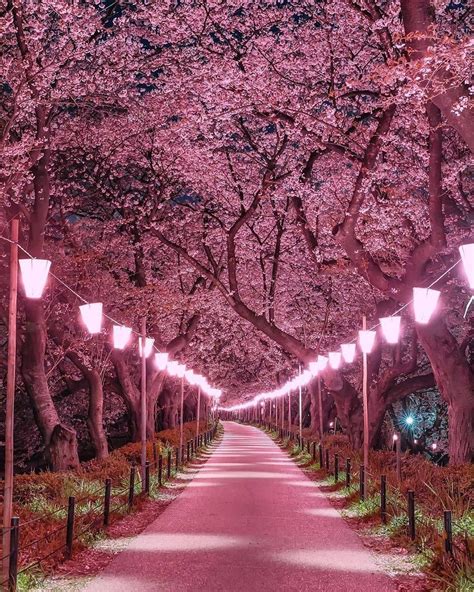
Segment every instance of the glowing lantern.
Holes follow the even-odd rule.
[[[318,355],[317,362],[319,372],[320,371],[324,371],[326,367],[328,362],[328,358],[322,355]]]
[[[380,318],[381,328],[386,341],[390,344],[396,344],[399,339],[400,332],[401,316],[392,316],[388,317]]]
[[[415,287],[413,290],[413,300],[415,319],[418,323],[424,324],[428,323],[435,309],[439,299],[440,293],[439,291],[427,288],[419,288]]]
[[[113,328],[113,344],[114,348],[122,350],[126,347],[127,343],[129,342],[132,331],[132,329],[128,327],[124,326],[114,325]]]
[[[171,361],[167,363],[167,371],[170,376],[175,376],[177,375],[177,371],[179,364],[177,361]]]
[[[193,370],[186,370],[184,375],[187,381],[190,385],[197,385],[197,377],[194,373]]]
[[[37,299],[41,298],[48,276],[49,271],[51,264],[50,260],[36,259],[20,259],[19,263],[21,274],[26,296],[33,299]]]
[[[88,330],[92,334],[96,334],[101,332],[102,324],[102,303],[91,303],[79,306],[82,319]]]
[[[155,354],[155,363],[158,370],[163,371],[166,369],[168,362],[169,355],[165,352],[159,352]]]
[[[459,248],[465,272],[471,289],[474,289],[474,243],[463,245],[462,244]]]
[[[341,344],[341,350],[343,358],[346,363],[351,363],[354,361],[356,353],[356,344],[354,343],[348,343],[344,344]]]
[[[337,370],[340,366],[341,362],[341,358],[342,356],[340,352],[329,352],[328,354],[329,360],[329,364],[332,369]]]
[[[313,376],[317,376],[318,372],[318,365],[317,361],[311,361],[313,362],[309,362],[308,367],[309,367],[309,371],[312,375]]]
[[[182,365],[178,364],[178,366],[176,370],[176,376],[179,378],[183,378],[185,374],[186,370],[186,366],[184,364]]]
[[[143,349],[143,355],[142,353],[142,343],[143,339],[141,336],[139,339],[139,353],[140,357],[144,355],[145,358],[148,358],[152,351],[154,342],[154,340],[155,339],[146,337],[145,340],[145,344]]]
[[[367,354],[371,352],[374,345],[376,335],[375,331],[369,330],[359,330],[359,342],[363,353]]]

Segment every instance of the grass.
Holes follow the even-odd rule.
[[[410,550],[415,566],[424,571],[432,584],[448,592],[469,592],[474,589],[472,566],[472,544],[474,537],[474,527],[472,465],[452,467],[442,467],[435,465],[423,457],[404,454],[402,458],[403,478],[401,484],[397,480],[395,454],[387,451],[371,451],[369,470],[368,489],[365,500],[359,500],[359,476],[357,470],[362,461],[360,452],[351,450],[345,436],[338,435],[325,437],[322,444],[325,451],[329,448],[331,461],[338,453],[341,465],[350,457],[352,464],[350,488],[345,487],[345,470],[339,471],[339,482],[335,483],[334,475],[319,466],[319,459],[315,464],[309,455],[290,439],[286,438],[279,443],[298,464],[306,464],[305,469],[317,475],[319,483],[326,488],[338,491],[338,499],[342,500],[345,514],[364,522],[372,522],[371,533],[391,539],[396,546],[403,546]],[[407,514],[407,490],[415,491],[416,541],[411,541],[407,534],[408,521]],[[451,509],[454,551],[451,555],[444,552],[444,528],[443,511]],[[387,524],[382,523],[380,517],[380,476],[385,474],[387,481]],[[277,440],[276,433],[271,430],[272,437]],[[305,438],[311,436],[306,432]]]
[[[112,452],[107,459],[100,461],[95,460],[83,463],[77,471],[54,473],[46,471],[41,473],[16,476],[14,490],[14,515],[19,516],[21,535],[19,562],[19,570],[33,563],[40,557],[44,557],[56,549],[62,548],[50,557],[41,562],[41,570],[37,566],[18,575],[18,590],[29,590],[41,583],[42,579],[64,558],[65,529],[68,499],[71,495],[76,498],[75,515],[75,530],[78,547],[89,546],[106,536],[102,529],[105,485],[105,478],[112,480],[110,522],[121,518],[128,513],[130,466],[140,464],[141,443],[130,443]],[[163,483],[167,482],[166,455],[168,450],[173,450],[179,443],[179,427],[156,434],[157,452],[164,455],[163,472]],[[150,473],[150,499],[166,499],[167,495],[159,490],[156,469],[153,464]],[[134,495],[140,507],[143,496],[140,472],[137,468],[135,476]],[[194,438],[196,426],[195,421],[184,425],[184,442]],[[154,451],[150,442],[147,448],[147,458],[152,464]],[[207,429],[207,423],[203,420],[200,427],[202,432]],[[176,476],[174,458],[170,477]],[[86,529],[81,535],[76,535]]]

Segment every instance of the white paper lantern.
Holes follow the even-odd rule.
[[[132,330],[131,328],[125,326],[113,325],[113,344],[114,348],[124,350],[129,341],[131,336]]]
[[[380,318],[381,328],[386,341],[391,344],[395,344],[398,342],[400,334],[401,318],[400,316],[393,316],[389,317]]]
[[[82,319],[88,330],[92,334],[96,334],[101,332],[102,326],[102,311],[103,307],[102,303],[91,303],[85,304],[79,307]]]
[[[427,324],[436,308],[439,299],[440,293],[439,291],[427,288],[421,288],[415,287],[413,290],[413,301],[415,320],[421,324]]]
[[[42,296],[48,276],[51,263],[49,260],[41,259],[30,259],[20,259],[19,262],[22,280],[26,297],[33,299],[38,299]]]

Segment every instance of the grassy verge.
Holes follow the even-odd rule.
[[[74,528],[74,551],[90,546],[107,534],[103,526],[105,483],[106,478],[111,480],[110,524],[117,522],[131,511],[141,510],[145,499],[158,500],[167,498],[166,490],[159,487],[157,467],[154,463],[154,451],[151,442],[147,448],[147,458],[151,465],[149,497],[144,495],[139,471],[137,469],[133,492],[133,505],[129,509],[130,477],[131,466],[140,464],[141,443],[130,443],[114,451],[103,461],[94,460],[82,464],[78,470],[60,473],[46,472],[16,476],[14,486],[14,515],[20,517],[20,541],[18,590],[30,590],[66,558],[65,546],[68,499],[72,496],[76,498]],[[163,454],[163,483],[167,476],[166,464],[167,452],[179,445],[179,428],[157,433],[155,438],[157,454]],[[196,426],[195,422],[184,424],[184,442],[194,438]],[[170,478],[176,477],[176,466],[173,458]],[[203,420],[200,427],[202,433],[209,427]]]
[[[474,589],[472,546],[474,538],[474,529],[472,465],[452,467],[440,467],[419,456],[402,455],[402,481],[398,481],[396,473],[396,460],[393,452],[372,451],[368,473],[368,490],[363,501],[359,495],[359,467],[362,461],[360,453],[352,451],[344,436],[329,436],[324,439],[323,448],[330,451],[330,468],[319,467],[319,453],[315,462],[307,450],[287,438],[280,440],[277,431],[265,430],[332,498],[337,492],[337,505],[346,517],[368,529],[371,534],[389,540],[394,546],[407,549],[414,564],[427,575],[433,589],[449,592],[466,592]],[[415,512],[416,537],[413,542],[408,535],[407,494],[409,490],[415,491]],[[443,514],[445,509],[452,511],[453,531],[453,548],[451,553],[446,552]],[[381,502],[380,481],[382,474],[387,478],[387,514],[386,523],[382,522],[380,510]],[[334,461],[336,453],[341,464],[345,463],[340,470],[337,484],[334,477]],[[350,487],[346,487],[345,461],[351,459]]]

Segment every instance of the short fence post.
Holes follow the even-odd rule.
[[[185,463],[185,445],[183,444],[181,448],[180,457],[180,463],[182,467]]]
[[[329,449],[326,449],[325,453],[326,463],[326,470],[329,471],[330,469],[329,451]]]
[[[348,458],[346,460],[346,475],[345,484],[346,488],[349,488],[351,483],[351,460],[352,459]]]
[[[130,511],[133,505],[134,499],[135,481],[136,467],[132,466],[130,470],[129,486],[128,503],[128,510]]]
[[[19,545],[19,517],[12,517],[11,521],[10,544],[9,570],[8,585],[8,592],[16,592],[17,586],[18,559]]]
[[[338,454],[335,454],[334,465],[334,475],[335,483],[339,482],[338,481],[339,473],[339,458]]]
[[[178,471],[180,459],[179,456],[180,455],[180,451],[179,447],[176,447],[175,452],[175,469],[177,473]]]
[[[163,457],[161,453],[158,458],[158,484],[161,488],[163,479],[162,480],[163,474]]]
[[[408,511],[408,533],[411,539],[411,540],[415,540],[416,533],[415,530],[415,496],[413,490],[409,490],[407,493]]]
[[[386,524],[387,520],[386,501],[386,477],[385,475],[381,475],[380,490],[380,500],[381,498],[380,506],[380,510],[381,520],[383,524]]]
[[[71,495],[68,499],[67,527],[66,530],[66,555],[69,560],[72,556],[73,550],[74,526],[75,502],[75,497]]]
[[[359,478],[359,497],[362,502],[365,498],[365,469],[364,465],[360,465]]]
[[[312,460],[314,464],[316,461],[316,442],[313,442],[312,445]]]
[[[111,493],[111,479],[108,477],[105,481],[105,488],[104,503],[103,522],[104,526],[108,526],[109,524],[110,509]]]
[[[320,469],[324,468],[323,467],[323,447],[321,443],[319,446],[319,459]]]
[[[187,444],[187,461],[189,464],[190,456],[190,441],[188,441]]]
[[[445,552],[452,553],[452,514],[450,510],[446,510],[444,513],[444,543]]]
[[[169,480],[171,476],[171,467],[172,453],[171,449],[168,449],[167,460],[167,480]]]
[[[145,476],[144,491],[148,496],[150,492],[150,464],[148,460],[145,465]],[[143,491],[143,486],[142,489]]]

